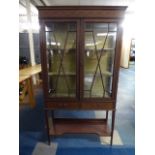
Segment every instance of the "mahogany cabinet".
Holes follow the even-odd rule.
[[[118,6],[51,6],[47,7],[38,7],[39,12],[40,30],[40,37],[41,57],[43,80],[44,100],[45,106],[46,124],[48,136],[48,141],[50,144],[50,135],[60,135],[66,133],[95,133],[104,136],[110,136],[112,145],[115,118],[116,102],[118,78],[120,62],[120,56],[122,37],[121,21],[122,21],[126,7]],[[49,125],[49,111],[53,111],[57,109],[84,110],[106,110],[106,117],[102,119],[77,119],[55,118],[52,115],[52,126]],[[109,130],[108,126],[108,111],[112,112],[111,126]]]

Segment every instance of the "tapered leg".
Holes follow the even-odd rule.
[[[52,135],[53,139],[56,131],[55,128],[54,115],[54,110],[51,110],[51,124],[52,122],[51,127],[53,131],[53,137]]]
[[[112,118],[111,131],[111,138],[110,145],[114,144],[113,143],[113,135],[114,131],[115,119],[115,111],[116,110],[112,111]]]
[[[106,112],[106,121],[108,121],[108,109]]]
[[[49,129],[49,125],[48,114],[48,110],[45,110],[45,120],[47,133],[48,143],[50,146],[50,138]]]

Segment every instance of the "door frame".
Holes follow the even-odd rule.
[[[79,83],[79,51],[79,36],[80,24],[80,20],[76,18],[77,19],[64,18],[66,19],[60,18],[58,19],[41,19],[40,22],[41,27],[40,31],[40,35],[41,41],[40,39],[41,45],[41,61],[43,73],[43,79],[44,85],[43,83],[44,95],[47,103],[48,102],[53,101],[60,102],[64,101],[71,102],[79,101]],[[75,55],[76,59],[76,92],[75,97],[71,98],[67,97],[59,97],[61,96],[55,97],[49,97],[48,88],[48,77],[47,60],[47,56],[45,52],[47,50],[46,47],[45,24],[47,22],[67,22],[75,22],[77,25],[76,30],[76,51]]]
[[[80,101],[85,103],[92,102],[108,102],[115,101],[116,99],[117,88],[118,76],[119,73],[118,73],[120,61],[120,57],[119,59],[120,54],[121,44],[120,45],[121,34],[122,32],[120,24],[118,19],[109,19],[91,18],[87,19],[83,18],[80,22],[81,27],[80,36],[81,36],[80,39],[81,40],[80,45],[80,69],[81,67],[80,76]],[[83,92],[84,86],[84,57],[85,41],[84,36],[85,38],[84,25],[85,23],[89,23],[87,22],[96,23],[115,23],[117,24],[116,39],[115,51],[114,60],[114,65],[112,81],[112,97],[108,98],[84,98],[84,90]]]

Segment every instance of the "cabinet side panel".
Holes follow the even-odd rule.
[[[43,20],[40,19],[40,27],[41,25],[40,32],[40,45],[41,59],[41,64],[42,72],[43,84],[43,88],[44,98],[47,98],[47,93],[46,95],[47,89],[47,77],[46,72],[47,74],[46,61],[46,55],[43,53],[46,52],[45,43],[44,28],[44,24]]]

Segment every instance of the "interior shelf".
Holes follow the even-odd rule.
[[[92,32],[93,34],[94,30],[86,30],[83,32]],[[115,31],[105,31],[105,33],[116,32],[117,32],[117,30]]]
[[[111,51],[115,50],[115,48],[104,48],[103,51]],[[65,51],[69,52],[73,52],[71,51],[75,52],[76,48],[70,48]],[[85,51],[94,51],[94,49],[90,49],[88,48],[86,49],[85,47]],[[59,50],[55,47],[55,49],[53,46],[52,50],[54,51],[58,51]],[[61,48],[62,49],[58,49],[61,51],[63,51],[65,50]],[[97,49],[97,51],[101,51],[101,49]],[[53,45],[55,46],[57,45]]]
[[[104,71],[103,73],[102,71],[102,75],[108,76],[112,76],[113,74],[112,73],[108,71]],[[90,77],[94,75],[93,73],[85,73],[85,75],[84,73],[85,77]],[[96,73],[96,76],[100,76],[100,73]]]
[[[116,49],[114,48],[104,48],[103,51],[111,51]],[[85,51],[94,51],[94,49],[91,49],[87,48],[89,49],[85,49]],[[101,49],[96,50],[98,51],[102,51]]]
[[[69,30],[66,32],[78,32],[75,30]],[[44,32],[54,32],[56,31],[51,31],[53,30],[49,31],[51,30],[47,31]]]
[[[77,74],[74,72],[66,72],[65,75],[62,73],[59,74],[61,76],[75,76]],[[58,76],[58,74],[57,72],[48,72],[48,75],[51,76]]]
[[[59,74],[61,76],[74,76],[77,74],[74,72],[66,72],[65,75],[62,73]],[[107,71],[103,71],[105,72],[102,72],[102,75],[108,76],[112,76],[112,73]],[[48,72],[48,75],[51,76],[58,76],[58,74],[57,72]],[[89,77],[95,75],[92,73],[85,73],[85,77]],[[96,73],[96,76],[100,76],[100,73]]]
[[[50,135],[61,135],[67,133],[74,134],[72,133],[79,134],[87,133],[94,134],[92,133],[97,134],[101,136],[110,136],[110,132],[111,133],[108,127],[106,119],[66,119],[56,118],[52,121],[54,121],[54,126],[51,127],[49,133],[50,131]]]
[[[63,97],[74,98],[75,97],[75,93],[68,93],[70,94],[66,93],[60,93],[54,94],[54,93],[49,96],[54,97]]]

